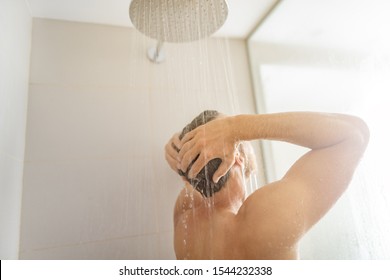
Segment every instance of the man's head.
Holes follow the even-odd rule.
[[[180,170],[177,172],[182,176],[197,190],[205,197],[210,197],[224,186],[228,179],[230,174],[230,170],[216,183],[214,183],[212,178],[222,161],[222,159],[218,158],[209,161],[203,169],[192,179],[188,178],[188,173],[192,166],[199,156],[199,154],[189,166],[187,171],[184,172]],[[184,136],[185,134],[206,123],[213,120],[222,115],[221,113],[213,110],[206,110],[199,115],[190,123],[184,127],[179,137],[180,141]],[[241,159],[245,173],[245,177],[248,177],[255,167],[255,162],[253,152],[249,143],[241,143],[238,147],[238,155]]]

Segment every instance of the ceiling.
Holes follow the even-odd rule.
[[[33,17],[92,23],[112,25],[118,26],[131,27],[132,25],[129,18],[128,11],[131,0],[39,0],[26,0],[30,7],[31,13]],[[216,36],[239,38],[247,38],[248,36],[261,20],[278,0],[226,0],[229,6],[229,14],[227,20],[220,30],[215,33]]]
[[[281,1],[274,11],[261,26],[251,39],[261,42],[269,42],[286,45],[294,45],[347,50],[352,50],[364,52],[375,50],[376,51],[388,51],[390,48],[390,0],[325,0],[296,0],[292,1]]]
[[[266,16],[268,12],[276,3],[280,3],[274,13],[264,22],[251,39],[257,41],[265,41],[277,43],[323,46],[347,49],[362,50],[375,48],[386,50],[390,49],[390,16],[390,0],[384,0],[300,0],[289,1],[275,0],[226,0],[229,6],[229,13],[227,21],[214,35],[224,37],[247,38],[262,19]],[[131,27],[128,11],[131,0],[25,0],[29,5],[33,17],[54,19]]]

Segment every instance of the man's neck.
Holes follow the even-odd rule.
[[[215,210],[228,210],[236,213],[242,204],[245,198],[244,181],[243,176],[241,170],[238,166],[233,166],[228,180],[227,180],[226,184],[220,191],[216,193],[211,197],[206,199],[209,205],[213,206]]]

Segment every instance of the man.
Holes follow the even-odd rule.
[[[177,259],[298,259],[298,243],[304,234],[325,215],[347,188],[360,159],[364,152],[369,138],[369,132],[365,123],[359,118],[347,115],[306,112],[298,112],[252,115],[225,116],[214,111],[205,111],[183,130],[182,135],[175,134],[166,146],[166,158],[171,168],[183,176],[186,185],[179,195],[174,210],[174,223],[175,231],[174,242]],[[309,148],[308,152],[295,162],[281,180],[267,184],[260,188],[245,199],[244,183],[246,178],[252,169],[251,159],[252,153],[245,142],[257,139],[284,141]],[[223,176],[227,176],[222,186],[215,186]],[[218,160],[216,165],[209,167],[211,160]],[[202,177],[204,182],[199,187]]]

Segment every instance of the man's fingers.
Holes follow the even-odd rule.
[[[178,159],[177,161],[178,154],[178,150],[175,144],[176,143],[180,142],[180,141],[177,134],[175,134],[166,145],[165,148],[165,158],[167,161],[170,167],[176,172],[178,171],[177,164],[178,166]]]
[[[186,167],[188,167],[188,162],[185,161],[188,160],[188,152],[194,148],[195,142],[194,141],[190,141],[186,143],[181,147],[179,154],[178,152],[178,159],[183,165],[183,161],[186,162]],[[183,171],[185,171],[184,169]]]
[[[171,146],[175,151],[177,154],[177,156],[180,151],[177,147],[173,142],[171,142]]]
[[[185,172],[187,171],[190,165],[200,152],[196,149],[194,148],[187,152],[181,160],[179,164],[180,164],[180,169]]]
[[[175,171],[177,171],[177,160],[171,156],[167,153],[166,152],[165,157],[166,159],[171,168]]]
[[[171,140],[172,140],[171,144],[172,144],[177,152],[179,152],[180,148],[178,147],[181,146],[180,143],[179,134],[177,133],[175,134],[174,135]]]
[[[185,134],[183,138],[182,138],[178,147],[180,150],[182,147],[182,146],[193,138],[196,132],[196,130],[193,130]]]
[[[214,173],[213,178],[214,183],[217,183],[220,179],[222,177],[226,174],[233,165],[234,163],[234,161],[230,161],[225,159],[220,165],[216,172]]]
[[[174,148],[176,147],[174,147],[172,142],[169,142],[165,147],[165,151],[167,155],[168,153],[171,157],[176,158],[178,154],[177,150]]]
[[[191,167],[191,168],[188,174],[188,177],[192,179],[193,178],[197,176],[197,175],[207,163],[209,160],[205,154],[203,153],[201,153],[198,158]]]

